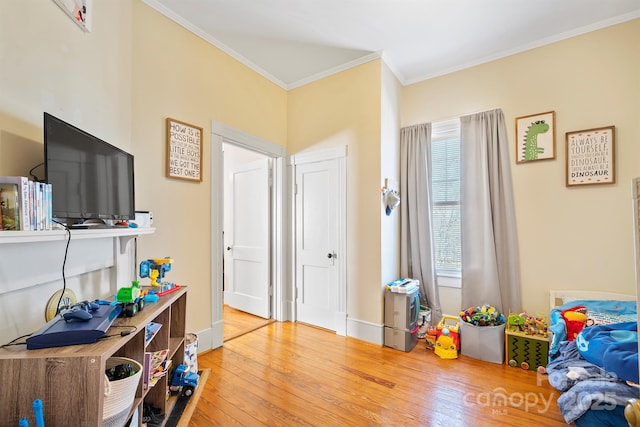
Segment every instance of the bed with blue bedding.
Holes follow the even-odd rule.
[[[564,303],[551,309],[550,316],[550,329],[551,333],[549,362],[547,372],[550,384],[561,392],[557,403],[566,422],[580,427],[589,426],[613,426],[628,427],[623,412],[627,401],[633,398],[640,398],[640,390],[637,386],[638,380],[638,354],[637,311],[635,296],[629,296],[627,300],[609,300],[577,299],[567,298]],[[574,335],[575,326],[565,313],[575,309],[585,315],[587,319],[579,332]]]

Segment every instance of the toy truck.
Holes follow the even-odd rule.
[[[141,289],[137,281],[133,281],[131,287],[121,287],[118,291],[115,298],[115,303],[122,305],[122,316],[127,317],[132,317],[136,315],[138,311],[142,311],[144,307],[144,295],[146,292]]]
[[[179,364],[176,368],[172,377],[170,388],[171,391],[178,391],[182,390],[182,395],[188,397],[192,395],[195,389],[198,384],[199,379],[199,375],[196,373],[190,372],[186,364]]]

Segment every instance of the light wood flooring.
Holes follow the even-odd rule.
[[[223,305],[223,341],[226,342],[237,337],[253,331],[266,325],[273,322],[273,320],[265,319],[241,311],[227,305]]]
[[[301,324],[275,322],[225,342],[223,347],[198,356],[199,368],[210,368],[211,372],[192,416],[190,426],[371,426],[566,426],[556,404],[559,393],[549,385],[546,376],[516,368],[481,361],[463,356],[453,360],[444,360],[425,348],[422,340],[410,353],[396,350]]]

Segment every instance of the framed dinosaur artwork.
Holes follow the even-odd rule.
[[[555,159],[556,155],[555,132],[555,111],[550,111],[543,113],[535,114],[516,118],[516,163],[526,163],[534,161],[543,160]]]
[[[92,14],[93,10],[92,5],[92,0],[52,0],[85,32],[90,32],[92,25]]]
[[[604,127],[570,132],[566,132],[566,187],[602,184],[612,184],[616,182],[615,171],[615,126]]]

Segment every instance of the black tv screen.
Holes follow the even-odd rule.
[[[44,113],[44,139],[45,181],[52,185],[52,213],[54,218],[59,218],[72,223],[90,219],[131,220],[135,218],[134,197],[134,159],[132,155],[48,113]]]

